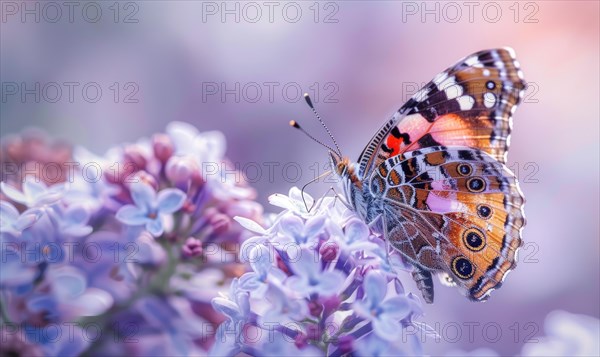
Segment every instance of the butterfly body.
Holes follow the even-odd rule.
[[[413,276],[426,302],[433,302],[433,274],[446,274],[470,300],[479,301],[487,299],[491,291],[500,287],[506,276],[516,265],[517,250],[522,245],[521,232],[525,224],[523,209],[524,199],[514,175],[505,165],[514,111],[523,94],[525,84],[513,51],[509,49],[495,49],[475,53],[438,75],[403,106],[387,121],[364,149],[357,163],[353,163],[334,152],[330,152],[331,162],[342,182],[346,201],[362,219],[380,233],[415,268]]]

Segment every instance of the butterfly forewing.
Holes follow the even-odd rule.
[[[405,152],[421,148],[439,145],[450,146],[465,146],[479,149],[488,153],[502,163],[506,162],[506,153],[508,149],[512,124],[512,115],[522,96],[525,86],[519,66],[511,49],[503,48],[478,52],[465,58],[452,67],[441,73],[419,91],[388,120],[365,148],[359,159],[359,174],[366,177],[386,159]]]

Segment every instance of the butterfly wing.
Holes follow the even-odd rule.
[[[444,272],[450,275],[466,296],[474,300],[485,300],[491,291],[500,287],[505,277],[516,265],[516,253],[522,243],[521,231],[525,223],[523,209],[524,199],[513,173],[504,165],[484,151],[470,148],[451,148],[440,146],[417,150],[395,156],[384,161],[369,179],[371,194],[384,202],[384,220],[387,240],[418,268],[425,271]]]
[[[512,125],[512,116],[523,95],[525,83],[513,50],[509,48],[502,48],[478,52],[461,60],[457,64],[442,72],[419,91],[388,120],[364,149],[359,159],[359,176],[369,177],[371,171],[379,166],[386,159],[405,152],[438,145],[472,147],[486,152],[500,162],[505,163]]]

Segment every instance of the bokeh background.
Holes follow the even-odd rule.
[[[491,349],[503,354],[518,354],[526,340],[543,335],[545,315],[556,309],[598,317],[600,313],[599,214],[599,3],[595,1],[486,2],[463,3],[370,1],[326,2],[233,2],[167,1],[75,3],[72,14],[63,3],[3,2],[0,37],[0,71],[2,90],[0,129],[3,137],[32,126],[101,154],[111,146],[160,131],[172,120],[188,121],[202,130],[221,130],[228,138],[228,156],[245,172],[265,204],[269,195],[305,183],[325,169],[327,151],[288,127],[288,120],[295,119],[321,139],[327,137],[301,99],[300,92],[309,92],[346,154],[355,159],[377,128],[421,85],[460,58],[481,49],[503,46],[513,46],[530,86],[515,118],[509,162],[518,175],[527,199],[526,214],[529,222],[523,234],[526,244],[519,258],[519,267],[486,304],[470,303],[452,289],[438,286],[435,305],[427,306],[425,320],[441,334],[441,340],[427,339],[426,352],[441,355],[453,350]],[[332,184],[320,182],[307,188],[316,197]],[[403,282],[415,289],[407,275]],[[103,93],[96,98],[96,87]]]

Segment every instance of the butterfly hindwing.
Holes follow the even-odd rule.
[[[472,147],[486,152],[500,162],[505,163],[512,125],[512,116],[523,95],[525,83],[513,50],[508,48],[482,51],[467,57],[437,76],[419,91],[388,120],[365,148],[359,159],[359,173],[365,178],[386,159],[405,152],[438,145]]]
[[[523,208],[524,199],[514,175],[508,168],[484,151],[468,148],[436,146],[409,152],[387,159],[374,171],[369,180],[371,194],[385,201],[384,219],[387,231],[387,238],[394,247],[419,268],[430,271],[441,271],[449,274],[466,295],[474,300],[485,300],[492,290],[499,287],[507,273],[516,266],[516,253],[521,244],[521,231],[525,223]]]

